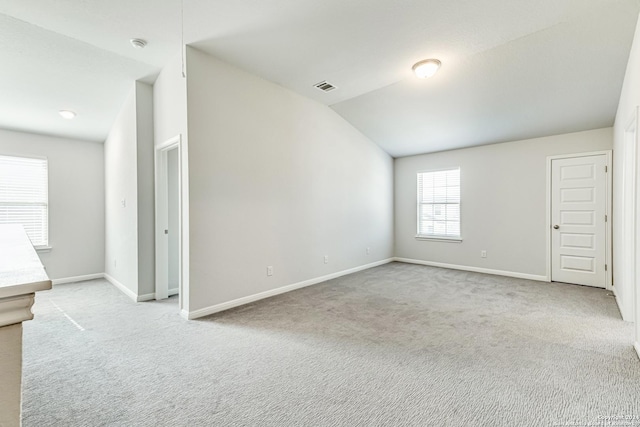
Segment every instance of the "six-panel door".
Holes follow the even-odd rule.
[[[552,190],[551,213],[552,255],[552,280],[562,282],[600,287],[604,288],[606,284],[606,273],[605,269],[606,257],[606,225],[605,221],[606,209],[606,171],[607,159],[605,155],[590,156],[552,160]]]

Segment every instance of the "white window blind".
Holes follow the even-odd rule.
[[[31,241],[34,246],[48,246],[48,167],[46,159],[41,159],[7,156],[0,156],[0,224],[22,224]]]
[[[417,177],[418,221],[417,230],[418,237],[443,238],[455,239],[460,237],[460,168],[446,170],[425,172],[418,172]]]

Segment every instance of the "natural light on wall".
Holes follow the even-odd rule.
[[[460,168],[444,170],[423,172],[417,173],[417,205],[418,211],[417,238],[426,238],[456,240],[461,240],[460,225]]]
[[[5,156],[0,156],[0,224],[22,224],[33,245],[37,247],[43,247],[48,245],[48,167],[46,159]]]

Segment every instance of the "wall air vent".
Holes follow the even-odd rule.
[[[316,84],[313,86],[325,92],[328,92],[333,90],[337,88],[333,85],[325,81],[323,81],[321,82]]]

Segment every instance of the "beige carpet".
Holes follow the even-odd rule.
[[[35,320],[24,323],[24,426],[578,426],[640,426],[640,363],[632,348],[632,325],[621,320],[614,299],[604,290],[572,285],[544,283],[398,263],[392,263],[189,323],[178,316],[176,300],[135,304],[104,280],[62,285],[36,296]]]

